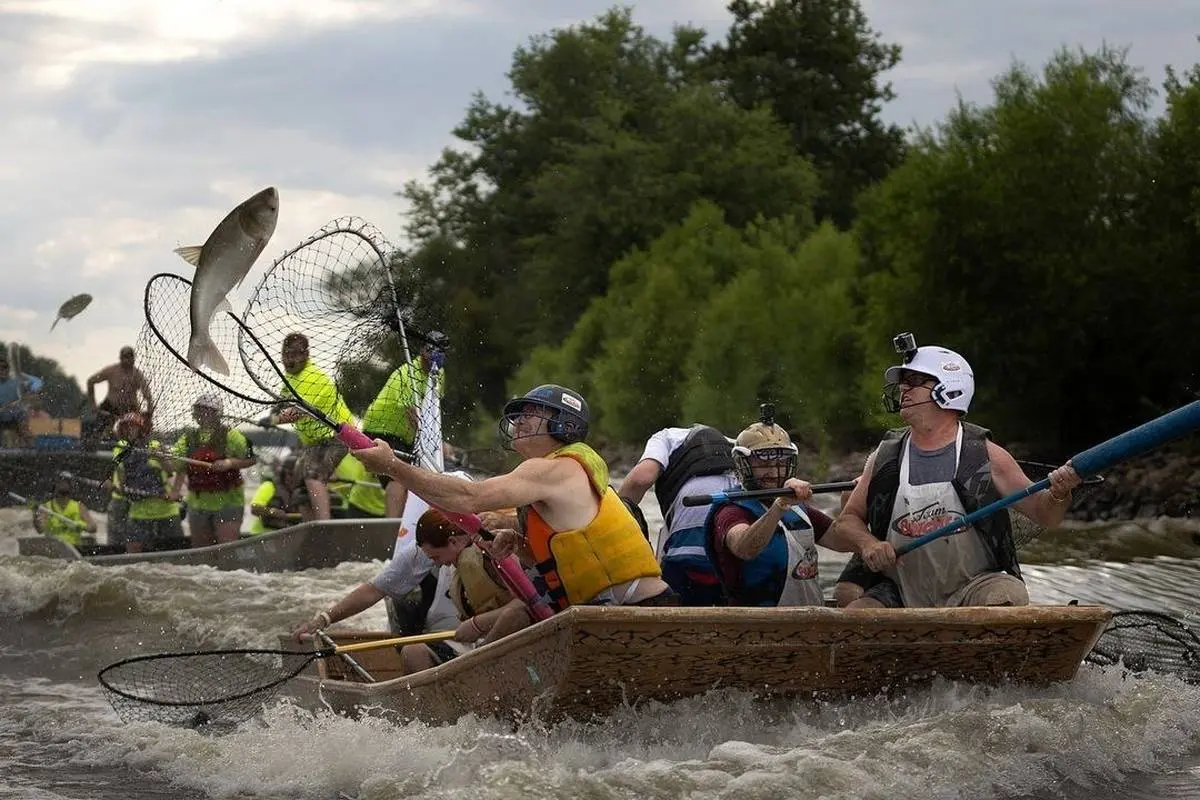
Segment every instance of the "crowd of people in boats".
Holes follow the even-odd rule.
[[[293,424],[300,443],[299,452],[273,462],[258,457],[252,444],[226,413],[220,392],[206,392],[195,397],[190,410],[194,425],[176,433],[173,441],[162,441],[153,424],[155,401],[146,377],[136,366],[133,348],[122,348],[119,361],[88,378],[87,391],[95,412],[91,430],[108,428],[112,437],[113,472],[102,488],[112,493],[107,508],[107,543],[133,553],[178,547],[181,542],[193,547],[225,543],[311,520],[400,517],[405,499],[402,486],[372,474],[323,425],[284,406],[258,424],[265,426]],[[394,370],[362,418],[371,435],[385,438],[406,451],[412,450],[420,388],[425,385],[434,359],[439,358],[438,338],[434,335],[415,359]],[[97,529],[89,509],[77,498],[79,486],[68,477],[56,481],[52,498],[34,508],[34,527],[78,547]],[[329,377],[309,360],[307,338],[298,333],[285,338],[281,357],[295,391],[325,407],[342,422],[353,418]],[[249,504],[250,519],[246,521],[246,470],[258,465],[260,482]],[[108,395],[96,405],[94,386],[108,382]]]
[[[389,440],[351,453],[370,471],[400,485],[428,507],[410,535],[402,530],[394,556],[379,573],[294,629],[297,641],[388,600],[393,631],[402,635],[454,630],[453,639],[405,646],[400,653],[406,673],[431,668],[576,605],[672,606],[823,606],[817,545],[852,555],[837,580],[833,601],[840,608],[876,608],[1027,605],[1030,598],[1022,578],[1009,512],[994,514],[898,557],[905,544],[1033,483],[1009,452],[993,441],[989,430],[965,421],[975,390],[974,373],[964,356],[941,346],[918,347],[908,334],[896,338],[902,361],[884,372],[884,402],[905,425],[885,433],[834,516],[813,505],[812,485],[797,474],[798,449],[786,431],[767,416],[731,437],[705,424],[663,429],[650,436],[640,460],[616,489],[610,485],[607,463],[588,443],[590,413],[586,399],[570,387],[541,385],[506,404],[498,426],[502,441],[523,459],[513,471],[483,480],[432,471],[397,457]],[[1068,462],[1049,473],[1049,488],[1015,503],[1013,510],[1045,528],[1060,525],[1081,478]],[[653,487],[665,522],[655,545],[636,506]],[[526,597],[501,568],[514,558],[535,592]],[[463,515],[479,515],[487,536],[462,523]],[[738,495],[776,489],[774,500]],[[711,499],[699,504],[684,503],[687,497]]]
[[[482,480],[427,468],[397,454],[413,453],[422,388],[443,385],[441,350],[434,336],[414,359],[393,372],[360,421],[374,446],[349,451],[330,427],[286,403],[276,410],[274,423],[294,425],[300,449],[264,480],[251,503],[252,531],[260,532],[357,508],[365,515],[400,518],[408,502],[425,508],[411,531],[400,530],[393,556],[379,573],[295,628],[299,640],[387,600],[391,625],[401,635],[454,630],[453,639],[405,646],[401,655],[406,672],[428,669],[576,605],[653,606],[826,606],[820,583],[817,545],[852,555],[836,581],[833,603],[847,609],[1028,605],[1008,512],[985,516],[958,532],[903,553],[905,544],[1033,483],[1012,456],[986,430],[965,420],[976,388],[973,371],[964,356],[941,346],[917,346],[908,334],[896,338],[902,359],[884,374],[884,403],[905,424],[884,434],[835,515],[814,506],[812,485],[797,473],[798,447],[769,414],[731,437],[706,424],[666,428],[651,435],[637,464],[615,489],[605,460],[588,443],[590,415],[586,398],[567,386],[543,384],[506,404],[498,426],[503,444],[523,459],[512,471]],[[155,440],[148,412],[106,401],[106,411],[117,415],[109,535],[122,536],[130,553],[179,533],[184,485],[192,546],[233,540],[240,534],[244,502],[242,471],[257,462],[246,436],[224,422],[220,395],[197,396],[192,409],[195,425],[169,445]],[[333,382],[309,357],[307,337],[293,332],[283,340],[282,362],[295,393],[339,424],[356,422]],[[1016,502],[1011,508],[1043,528],[1061,524],[1080,478],[1068,462],[1049,473],[1049,488]],[[64,482],[38,522],[54,535],[77,535],[95,524]],[[652,538],[638,505],[652,488],[662,512],[664,527]],[[128,373],[133,395],[151,403],[144,379]],[[115,371],[97,373],[112,383]]]

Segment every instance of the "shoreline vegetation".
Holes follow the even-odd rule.
[[[446,435],[486,470],[505,461],[495,446],[496,420],[505,401],[543,382],[571,386],[588,399],[594,440],[619,473],[633,464],[647,436],[663,427],[702,421],[728,433],[743,429],[769,401],[804,454],[801,476],[821,480],[853,475],[883,431],[898,424],[879,404],[882,370],[896,360],[891,338],[902,330],[961,353],[973,366],[977,388],[969,415],[1018,456],[1052,464],[1197,398],[1200,342],[1192,327],[1200,295],[1200,65],[1182,66],[1153,81],[1129,60],[1129,49],[1104,45],[1090,52],[1065,43],[1038,69],[1016,62],[994,78],[989,103],[959,102],[940,119],[902,130],[880,112],[896,96],[886,78],[904,54],[873,28],[857,0],[732,0],[723,39],[686,24],[659,38],[638,25],[630,8],[615,7],[587,22],[541,33],[515,49],[503,100],[473,95],[448,147],[423,179],[402,186],[408,245],[389,262],[413,331],[443,330],[449,337],[444,419]],[[1190,515],[1200,493],[1200,446],[1193,440],[1109,470],[1105,485],[1077,503],[1071,519]],[[338,364],[339,385],[352,409],[364,410],[379,388],[365,364]],[[74,381],[29,353],[28,366],[47,380],[47,407],[78,407],[82,395]],[[354,286],[352,270],[338,284]]]

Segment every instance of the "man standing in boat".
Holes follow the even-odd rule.
[[[896,547],[1032,484],[1009,452],[991,440],[991,431],[964,421],[976,387],[970,364],[958,353],[936,345],[917,348],[912,334],[904,333],[893,341],[904,362],[886,369],[884,401],[889,412],[898,412],[907,427],[889,431],[866,463],[863,474],[834,525],[833,534],[856,550],[872,575],[848,567],[841,579],[843,593],[849,583],[859,583],[864,593],[848,607],[1026,606],[1030,600],[1021,576],[1008,513],[995,513],[958,532],[930,543],[897,558]],[[1061,523],[1080,478],[1068,463],[1049,473],[1050,488],[1017,502],[1013,508],[1039,525],[1050,528]]]
[[[118,434],[131,445],[121,454],[117,470],[118,482],[130,503],[126,527],[126,553],[136,553],[154,549],[166,541],[183,539],[183,535],[177,494],[172,491],[167,457],[153,454],[163,452],[160,441],[151,438],[151,425],[141,413],[131,412],[123,415],[118,421]]]
[[[632,514],[609,485],[607,463],[586,443],[589,417],[586,402],[576,391],[557,385],[542,385],[506,404],[499,428],[506,445],[523,457],[522,463],[509,473],[478,482],[464,482],[402,462],[382,439],[374,447],[352,452],[374,473],[390,475],[433,506],[453,512],[470,513],[518,507],[522,531],[500,531],[492,545],[495,556],[500,559],[517,550],[526,566],[535,565],[546,581],[551,607],[561,610],[575,604],[628,605],[678,605],[678,597],[663,579],[652,548]],[[492,641],[530,623],[526,609],[518,609],[514,615],[499,620],[487,638]]]
[[[185,479],[188,487],[187,506],[187,519],[192,548],[236,541],[239,537],[245,509],[245,490],[241,471],[257,463],[253,447],[242,432],[222,423],[223,402],[220,396],[209,392],[197,398],[193,406],[193,415],[197,427],[185,431],[172,447],[172,454],[182,458],[174,479],[173,493],[179,495]]]
[[[649,438],[639,461],[623,480],[619,492],[622,498],[636,505],[653,485],[664,521],[658,542],[659,557],[664,579],[679,595],[681,606],[713,606],[723,604],[723,594],[718,576],[704,547],[704,525],[709,510],[707,506],[691,507],[682,505],[682,498],[689,495],[706,495],[724,491],[737,484],[730,448],[735,442],[712,427],[698,424],[688,428],[670,427],[659,430]]]
[[[149,419],[153,414],[153,399],[146,376],[135,365],[135,350],[128,345],[119,350],[119,362],[105,367],[87,379],[86,388],[89,405],[96,415],[89,428],[88,437],[113,425],[123,414],[142,411],[142,400],[145,405],[144,415]],[[106,398],[97,405],[95,398],[95,386],[99,383],[107,383]]]
[[[44,384],[40,378],[11,370],[6,352],[0,351],[0,446],[8,446],[4,441],[4,433],[11,431],[22,446],[32,446],[32,437],[29,432],[27,407],[22,401],[22,394],[28,392],[38,392]]]
[[[416,358],[403,364],[391,373],[381,390],[364,413],[362,420],[362,431],[373,439],[382,439],[401,452],[415,453],[419,428],[419,410],[426,392],[434,388],[439,399],[445,395],[445,374],[444,369],[446,338],[440,331],[431,331]],[[386,517],[399,518],[403,512],[406,496],[404,485],[384,475],[379,477],[386,493]]]
[[[818,547],[832,522],[824,513],[805,504],[812,496],[810,484],[795,477],[799,453],[787,432],[773,421],[773,413],[767,409],[760,420],[739,433],[731,455],[740,484],[735,489],[792,489],[791,494],[776,498],[769,506],[756,499],[733,500],[710,506],[704,525],[704,547],[718,574],[729,606],[819,606],[825,603],[818,582]]]
[[[347,450],[326,425],[308,416],[299,407],[290,406],[281,409],[273,421],[277,424],[293,424],[301,443],[298,468],[304,480],[315,518],[321,520],[331,519],[330,495],[327,482]],[[289,382],[299,397],[320,410],[337,423],[353,422],[353,416],[332,379],[310,360],[309,341],[304,334],[293,332],[286,335],[282,344],[281,358]],[[286,385],[281,387],[281,395],[286,397],[292,394]]]

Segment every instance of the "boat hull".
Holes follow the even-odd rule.
[[[516,718],[590,718],[622,704],[696,696],[718,688],[743,690],[764,696],[846,696],[920,685],[938,678],[986,684],[1015,683],[1041,685],[1071,680],[1112,614],[1099,606],[1031,606],[1015,608],[886,609],[781,608],[622,608],[576,607],[509,637],[412,676],[401,676],[395,648],[362,651],[352,655],[377,681],[361,682],[340,658],[320,659],[295,681],[300,698],[317,698],[340,713],[354,715],[372,708],[431,723],[450,723],[469,713]],[[385,633],[348,633],[334,638],[340,644],[388,637]]]
[[[223,570],[243,570],[261,573],[330,568],[344,562],[383,560],[391,557],[400,523],[399,519],[358,519],[310,522],[219,545],[143,553],[84,556],[76,549],[58,539],[44,536],[18,539],[20,555],[79,560],[99,566],[116,566],[132,564],[159,564],[208,566]]]

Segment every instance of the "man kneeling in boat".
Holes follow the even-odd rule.
[[[57,538],[74,547],[79,547],[83,542],[82,533],[95,534],[97,526],[85,504],[72,497],[72,486],[70,481],[60,478],[55,482],[53,498],[46,503],[35,508],[34,513],[34,528],[40,533]]]
[[[1027,606],[1029,595],[1021,577],[1008,513],[997,513],[979,520],[973,525],[897,558],[896,547],[1032,484],[1010,453],[990,439],[990,431],[963,421],[976,387],[969,363],[957,352],[935,346],[916,347],[910,333],[896,337],[896,349],[904,354],[904,363],[886,369],[884,401],[889,412],[898,412],[908,427],[889,431],[864,466],[864,472],[833,528],[858,551],[870,574],[849,564],[838,585],[844,602],[857,583],[864,591],[848,607]],[[1068,463],[1049,474],[1050,488],[1016,503],[1014,508],[1044,528],[1061,524],[1079,477]]]
[[[741,484],[733,489],[791,489],[792,493],[777,498],[768,506],[756,499],[733,500],[711,506],[705,524],[704,548],[720,579],[729,606],[817,606],[825,604],[818,582],[818,552],[816,547],[832,523],[824,513],[805,504],[812,496],[810,484],[795,477],[799,453],[785,430],[769,419],[751,425],[738,435],[731,457]]]
[[[560,611],[573,604],[678,605],[678,595],[664,582],[652,548],[630,511],[609,485],[607,464],[586,443],[589,417],[586,402],[576,391],[555,385],[542,385],[507,403],[499,428],[506,445],[525,459],[512,472],[478,482],[464,482],[408,464],[395,457],[387,443],[378,439],[374,447],[353,452],[373,473],[390,475],[428,503],[451,512],[468,513],[518,507],[522,532],[500,531],[491,546],[498,559],[518,550],[524,564],[535,564],[546,582],[551,606]],[[498,622],[487,638],[492,641],[530,623],[526,609],[518,609]]]

